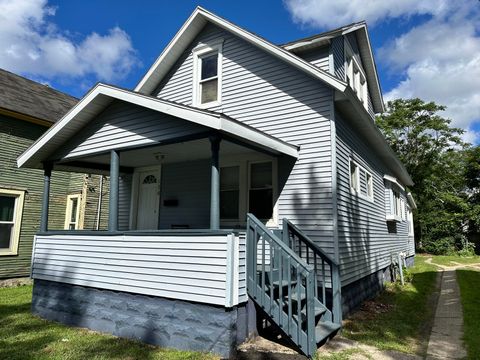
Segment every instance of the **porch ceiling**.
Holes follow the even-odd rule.
[[[125,151],[121,153],[120,160],[120,166],[131,168],[149,166],[160,164],[173,163],[193,160],[206,159],[211,158],[210,141],[207,139],[200,139],[181,143],[135,149]],[[220,157],[250,154],[256,153],[256,151],[233,143],[226,140],[221,142],[220,149]],[[102,164],[106,165],[110,163],[110,154],[104,154],[83,159],[88,163]]]
[[[233,119],[223,114],[187,106],[144,95],[131,91],[103,84],[97,84],[85,97],[16,160],[19,167],[41,168],[44,162],[61,160],[61,147],[69,143],[78,143],[84,139],[81,131],[114,101],[119,101],[170,116],[204,128],[206,132],[215,132],[220,134],[231,141],[275,154],[282,154],[298,158],[298,147],[283,141]],[[147,145],[151,146],[160,145],[168,146],[168,142],[150,137],[141,143],[126,142],[121,146],[105,144],[87,154],[85,153],[80,156],[69,156],[69,160],[81,159],[86,157],[99,156],[107,153],[111,150],[130,150]],[[179,143],[185,140],[180,139],[169,143]]]

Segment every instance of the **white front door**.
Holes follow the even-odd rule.
[[[160,193],[160,168],[156,168],[152,169],[139,171],[138,182],[137,218],[136,227],[139,230],[156,230],[158,227],[158,217]]]

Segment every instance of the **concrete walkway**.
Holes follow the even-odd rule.
[[[456,277],[456,273],[454,269],[443,271],[442,275],[441,286],[434,322],[428,345],[426,360],[449,359],[460,359],[465,358],[467,354],[462,341],[463,333],[463,313],[460,298],[460,292]]]

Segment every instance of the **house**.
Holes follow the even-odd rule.
[[[73,106],[78,100],[68,95],[55,90],[48,86],[40,84],[4,70],[0,69],[0,279],[29,276],[34,235],[39,231],[39,222],[41,211],[41,201],[43,190],[43,174],[41,170],[24,168],[18,169],[14,160],[24,151]],[[52,229],[77,228],[88,227],[92,223],[95,212],[86,211],[87,204],[96,206],[96,194],[91,195],[86,187],[95,188],[93,182],[98,182],[96,178],[88,178],[83,175],[67,173],[55,173],[55,179],[52,185],[49,224]],[[102,206],[106,208],[106,200]]]
[[[203,9],[197,7],[133,91],[98,83],[57,123],[17,159],[20,168],[44,169],[45,190],[48,194],[52,170],[110,174],[108,231],[50,231],[45,221],[35,239],[33,266],[33,312],[45,318],[141,340],[163,346],[215,352],[227,358],[234,353],[236,345],[256,330],[256,317],[266,317],[308,356],[313,356],[317,346],[335,334],[341,326],[342,315],[381,289],[394,259],[402,253],[411,264],[414,255],[411,208],[415,205],[406,189],[412,180],[375,125],[374,114],[385,110],[365,23],[357,23],[323,34],[277,46]],[[44,214],[49,210],[48,195],[42,204]]]

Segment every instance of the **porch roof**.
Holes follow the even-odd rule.
[[[218,132],[232,139],[275,153],[287,155],[296,158],[298,157],[298,147],[267,134],[223,114],[180,104],[105,84],[99,83],[90,90],[67,114],[45,133],[21,155],[17,159],[18,167],[42,168],[42,162],[50,160],[57,149],[74,137],[78,135],[80,130],[84,127],[102,111],[115,100],[119,100],[176,117]]]

